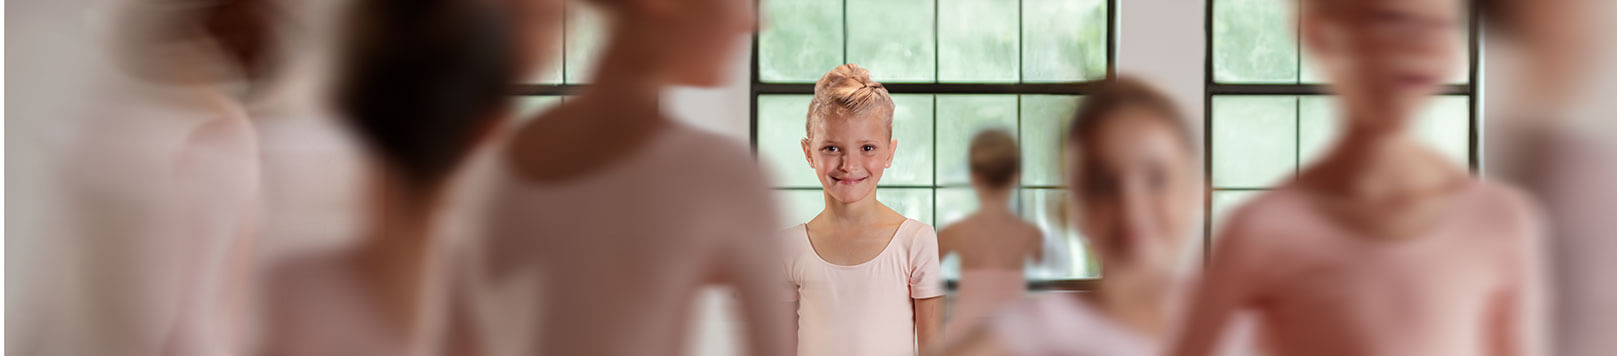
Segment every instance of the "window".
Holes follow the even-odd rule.
[[[606,37],[605,21],[598,9],[593,6],[577,0],[566,0],[561,20],[553,31],[558,37],[551,42],[555,45],[547,51],[556,55],[547,59],[547,65],[536,70],[536,75],[525,83],[519,84],[515,94],[519,97],[515,105],[518,118],[530,118],[536,113],[560,103],[577,90],[580,85],[586,84]]]
[[[981,129],[1002,128],[1017,136],[1023,152],[1025,169],[1010,206],[1025,218],[1045,229],[1047,263],[1027,269],[1037,288],[1083,288],[1100,273],[1068,223],[1056,213],[1066,196],[1059,166],[1061,129],[1093,82],[1107,79],[1115,48],[1111,32],[1115,11],[1108,0],[760,0],[761,29],[755,38],[752,89],[753,110],[752,143],[758,158],[775,178],[786,223],[804,223],[824,208],[818,179],[804,160],[800,144],[814,83],[825,72],[843,63],[856,63],[870,70],[874,79],[885,83],[895,102],[894,137],[899,141],[893,166],[886,171],[875,198],[907,216],[941,228],[975,210],[978,204],[968,182],[965,153],[971,137]],[[945,273],[951,280],[958,276],[958,263],[951,258],[944,261]]]
[[[1204,236],[1209,244],[1220,220],[1232,207],[1294,176],[1300,167],[1326,150],[1336,135],[1336,106],[1305,56],[1298,49],[1294,0],[1209,0],[1207,40],[1209,44],[1207,64],[1206,168],[1212,191],[1205,204],[1210,212]],[[1459,38],[1465,38],[1471,49],[1443,94],[1434,100],[1416,123],[1415,131],[1421,139],[1457,163],[1476,170],[1478,159],[1476,92],[1477,74],[1477,33],[1473,14],[1468,22],[1455,29]]]

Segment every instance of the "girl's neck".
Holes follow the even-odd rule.
[[[1010,195],[1012,190],[1008,188],[992,188],[978,187],[975,189],[978,200],[980,213],[998,216],[1001,215],[1015,215],[1010,206]]]
[[[843,226],[876,225],[882,224],[888,220],[890,209],[875,199],[875,191],[870,196],[859,201],[844,203],[837,200],[829,194],[825,195],[825,209],[820,215],[830,223]]]
[[[1169,285],[1167,281],[1144,281],[1144,276],[1129,277],[1117,276],[1108,278],[1098,290],[1080,295],[1113,321],[1133,331],[1155,337],[1165,337],[1169,329],[1171,307]]]
[[[1336,144],[1320,163],[1324,173],[1315,182],[1325,182],[1332,191],[1350,196],[1375,197],[1407,195],[1415,192],[1426,191],[1452,183],[1457,176],[1441,157],[1415,140],[1406,128],[1382,128],[1348,125]],[[1364,122],[1370,120],[1357,120],[1351,117],[1347,122]]]

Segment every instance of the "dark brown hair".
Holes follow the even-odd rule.
[[[479,136],[494,125],[506,100],[506,91],[518,68],[509,17],[491,2],[472,0],[359,0],[353,9],[346,45],[347,54],[342,58],[336,104],[347,125],[355,131],[366,147],[390,169],[418,189],[439,185],[469,153]]]

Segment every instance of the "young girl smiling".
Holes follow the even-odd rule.
[[[824,189],[825,209],[808,223],[787,229],[787,269],[798,318],[798,354],[806,356],[829,355],[845,356],[914,354],[917,345],[925,346],[940,338],[943,287],[941,279],[936,231],[930,226],[904,216],[875,200],[875,190],[885,168],[890,167],[898,141],[892,138],[894,104],[881,84],[870,80],[868,71],[850,63],[833,69],[817,82],[806,125],[807,136],[801,142],[806,160],[815,170]]]

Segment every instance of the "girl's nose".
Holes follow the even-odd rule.
[[[843,155],[841,162],[842,163],[839,167],[840,170],[846,172],[851,172],[855,170],[859,165],[860,161],[859,155],[855,154],[848,155]]]

